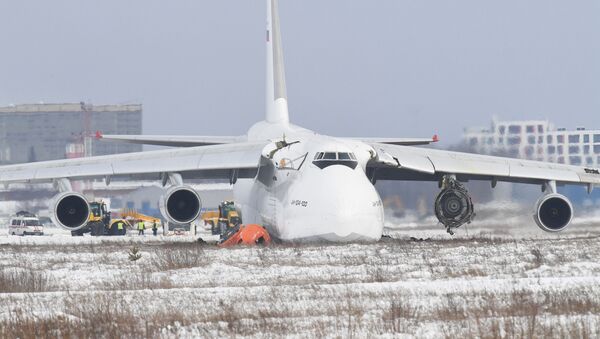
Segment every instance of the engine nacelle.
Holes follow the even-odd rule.
[[[65,229],[73,231],[78,230],[86,226],[89,219],[90,211],[90,206],[86,198],[82,194],[74,192],[64,192],[58,194],[51,200],[50,209],[51,218],[55,224]]]
[[[538,226],[543,230],[549,232],[558,232],[564,230],[570,223],[573,217],[573,208],[571,203],[565,196],[555,193],[545,195],[538,200],[535,210],[534,219]]]
[[[443,189],[438,195],[435,201],[434,209],[437,218],[446,228],[449,234],[453,234],[453,230],[472,221],[475,215],[474,208],[471,198],[467,191],[460,183],[453,181],[450,187]]]
[[[193,221],[199,217],[202,205],[201,200],[197,192],[189,186],[173,186],[166,191],[160,202],[161,213],[168,221],[179,224],[186,224]]]

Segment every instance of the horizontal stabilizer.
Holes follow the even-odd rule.
[[[204,146],[235,143],[241,141],[242,137],[236,136],[180,136],[158,135],[103,135],[98,132],[95,138],[102,140],[128,143],[163,146],[180,147],[187,147]]]
[[[439,136],[435,135],[430,138],[353,138],[369,143],[376,143],[397,145],[406,146],[427,145],[433,143],[439,142]]]

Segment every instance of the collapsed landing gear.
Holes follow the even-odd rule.
[[[446,227],[446,231],[451,235],[454,235],[454,229],[471,222],[475,216],[473,203],[469,194],[465,187],[452,176],[445,176],[442,180],[442,190],[437,197],[435,201],[435,213],[439,221]]]

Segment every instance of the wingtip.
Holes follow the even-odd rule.
[[[434,134],[432,138],[432,142],[439,142],[439,140],[440,140],[438,135],[436,134]]]
[[[101,131],[96,131],[95,138],[98,139],[102,139],[103,137],[103,135]]]

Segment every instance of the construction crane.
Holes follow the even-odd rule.
[[[83,101],[80,102],[81,109],[83,113],[83,120],[82,139],[84,146],[84,157],[88,157],[92,156],[92,134],[91,130],[92,116],[92,108],[93,108],[91,104],[87,104]]]

